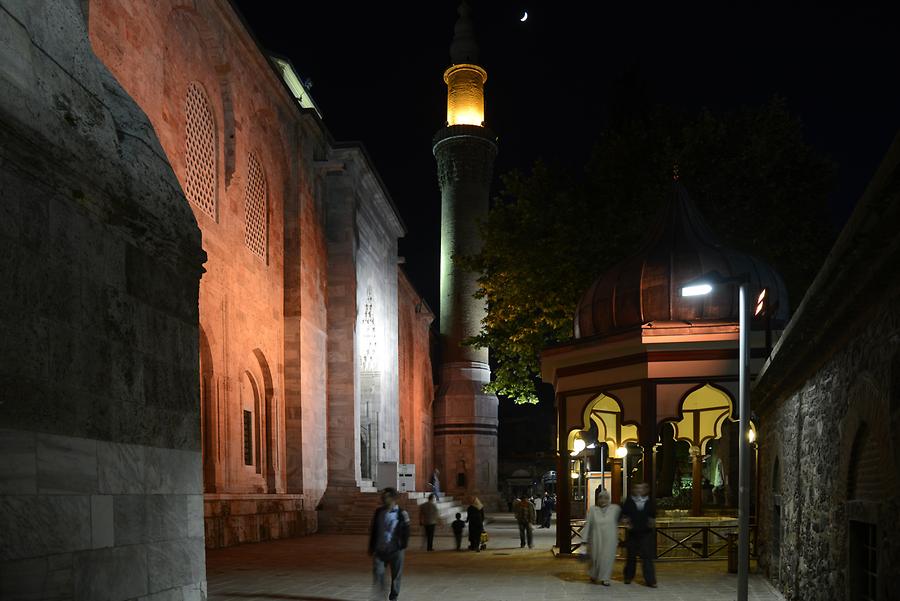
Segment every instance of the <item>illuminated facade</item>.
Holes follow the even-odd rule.
[[[314,99],[289,60],[263,53],[228,2],[205,0],[188,7],[176,2],[126,4],[100,0],[90,2],[89,31],[94,51],[150,119],[163,151],[182,185],[202,235],[207,260],[200,284],[200,381],[206,546],[216,547],[314,532],[328,519],[328,508],[374,487],[381,472],[387,486],[401,456],[401,423],[430,423],[430,406],[401,404],[411,382],[421,391],[420,374],[432,375],[429,361],[412,362],[414,373],[401,383],[399,365],[403,356],[428,343],[428,329],[417,328],[401,341],[398,320],[411,294],[400,297],[397,241],[406,231],[371,159],[360,145],[333,141]],[[431,465],[431,447],[423,448],[421,435],[414,453],[424,470]],[[418,413],[403,416],[404,407]]]
[[[464,340],[479,333],[485,312],[484,300],[475,299],[478,274],[460,269],[452,258],[477,253],[482,244],[476,227],[487,214],[494,159],[498,149],[495,135],[484,126],[484,93],[485,70],[477,65],[477,50],[468,4],[462,3],[451,49],[452,66],[445,71],[444,78],[448,86],[447,125],[435,134],[433,148],[441,191],[440,309],[441,365],[440,385],[434,402],[434,438],[435,464],[442,472],[445,489],[459,495],[478,494],[489,504],[497,499],[497,397],[481,389],[490,380],[487,349],[464,345]]]

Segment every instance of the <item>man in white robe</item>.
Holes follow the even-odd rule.
[[[586,517],[584,530],[582,538],[588,546],[590,558],[589,571],[592,582],[599,582],[605,586],[609,586],[612,570],[616,556],[618,541],[618,527],[621,510],[619,506],[611,503],[609,491],[603,490],[597,490],[595,506],[591,507]]]

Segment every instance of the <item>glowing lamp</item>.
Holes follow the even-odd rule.
[[[580,438],[576,438],[573,443],[573,450],[571,455],[576,455],[582,452],[586,448],[586,444],[584,440]]]
[[[487,77],[486,71],[478,65],[464,63],[451,66],[444,72],[444,80],[448,87],[447,112],[447,125],[458,125],[462,124],[482,126],[484,122],[484,96],[483,87]]]
[[[681,292],[683,297],[699,296],[709,294],[712,290],[712,285],[705,283],[700,283],[702,284],[697,284],[683,287]]]
[[[621,459],[627,456],[628,452],[627,448],[624,446],[620,446],[616,449],[615,453],[616,457]]]
[[[751,430],[748,430],[747,435],[748,440],[751,444],[755,442],[756,437],[756,433],[753,429],[749,429]]]
[[[572,471],[570,474],[571,478],[574,479],[578,479],[579,477],[579,473],[575,471]]]

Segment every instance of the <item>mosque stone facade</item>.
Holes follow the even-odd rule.
[[[287,62],[266,55],[227,0],[140,2],[51,0],[23,3],[0,0],[0,263],[5,282],[0,295],[0,378],[0,445],[4,456],[0,476],[0,598],[205,599],[205,549],[316,532],[328,499],[352,503],[375,484],[396,484],[396,463],[416,463],[420,489],[432,465],[431,313],[398,266],[397,243],[404,227],[372,162],[360,145],[334,142],[302,81]]]

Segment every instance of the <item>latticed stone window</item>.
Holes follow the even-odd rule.
[[[261,166],[252,152],[249,156],[248,174],[245,191],[245,243],[252,252],[264,260],[267,258],[267,188],[265,178]]]
[[[185,102],[185,157],[186,173],[184,190],[189,201],[213,219],[217,219],[217,192],[216,129],[212,110],[205,94],[199,84],[192,82],[188,87]]]

